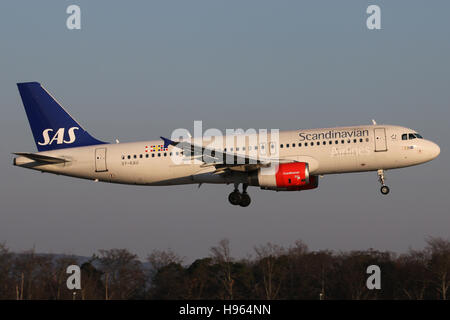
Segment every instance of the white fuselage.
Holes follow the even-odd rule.
[[[360,126],[286,131],[280,131],[278,141],[272,141],[270,135],[268,140],[232,137],[237,142],[230,148],[226,138],[208,141],[193,139],[192,144],[200,143],[211,146],[212,141],[214,146],[221,150],[227,148],[226,152],[284,162],[295,161],[309,163],[310,174],[319,175],[392,169],[420,164],[436,158],[440,151],[438,146],[431,141],[419,138],[403,139],[404,135],[415,134],[413,130],[404,127],[387,125]],[[179,148],[170,146],[167,151],[159,151],[151,146],[164,145],[162,140],[96,145],[83,147],[58,149],[53,151],[40,152],[39,154],[66,159],[66,163],[52,164],[41,164],[24,157],[17,157],[14,164],[32,169],[75,177],[115,183],[143,185],[170,185],[196,183],[231,183],[242,182],[243,174],[236,171],[236,175],[222,175],[214,174],[215,166],[206,166],[200,161],[184,157]],[[258,139],[258,134],[252,137]]]

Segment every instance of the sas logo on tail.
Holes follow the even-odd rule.
[[[72,127],[68,129],[68,140],[64,139],[65,132],[65,128],[59,128],[56,132],[51,138],[51,132],[55,131],[52,129],[45,129],[42,133],[44,141],[42,142],[37,141],[39,145],[43,146],[50,145],[56,140],[56,144],[69,144],[73,143],[76,139],[75,132],[73,131],[78,130],[79,130],[79,127]]]

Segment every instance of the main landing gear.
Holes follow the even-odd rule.
[[[234,191],[230,193],[228,198],[229,202],[233,205],[240,205],[241,207],[245,207],[249,206],[251,202],[251,198],[250,197],[246,191],[248,186],[248,184],[243,184],[243,192],[241,193],[238,188],[239,184],[234,184]]]
[[[379,169],[378,172],[377,171],[379,181],[381,184],[382,185],[380,190],[383,195],[387,195],[390,191],[389,187],[385,185],[384,171],[383,169]]]

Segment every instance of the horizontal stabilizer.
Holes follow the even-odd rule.
[[[69,162],[68,160],[61,158],[53,157],[39,154],[31,153],[14,153],[15,155],[22,156],[37,162],[52,164],[62,163]]]

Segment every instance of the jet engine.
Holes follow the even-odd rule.
[[[308,162],[294,162],[292,163],[287,163],[272,165],[269,167],[260,169],[249,177],[249,185],[256,186],[260,186],[262,189],[280,191],[295,191],[313,189],[318,187],[318,176],[310,175]]]

